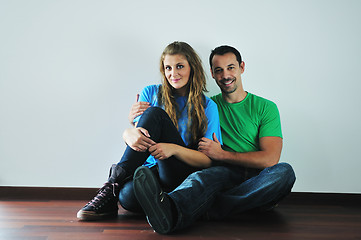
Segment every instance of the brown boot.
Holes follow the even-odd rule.
[[[125,181],[126,177],[126,173],[123,168],[115,164],[113,164],[111,168],[108,180],[103,187],[99,189],[97,195],[80,210],[78,211],[77,216],[78,219],[86,221],[93,220],[100,220],[112,218],[116,218],[118,215],[118,198],[121,184]]]

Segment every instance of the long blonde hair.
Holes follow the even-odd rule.
[[[188,83],[187,84],[188,100],[187,98],[188,126],[190,133],[189,138],[190,142],[190,146],[195,146],[201,137],[203,137],[207,129],[207,119],[204,108],[205,101],[205,97],[203,93],[207,91],[206,86],[206,79],[201,59],[190,45],[184,42],[180,42],[176,41],[168,45],[163,52],[160,59],[160,71],[162,74],[162,84],[160,88],[158,98],[163,105],[167,113],[176,127],[178,128],[178,115],[179,111],[178,106],[175,100],[175,95],[174,88],[169,83],[166,78],[164,66],[164,59],[166,55],[174,55],[179,54],[184,56],[187,60],[190,66],[191,70]]]

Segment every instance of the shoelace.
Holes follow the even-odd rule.
[[[114,183],[106,182],[103,187],[98,190],[97,195],[93,198],[89,204],[89,206],[92,206],[96,207],[98,203],[102,202],[108,195],[110,189],[112,191],[112,195],[115,197],[117,197],[116,194],[116,189],[118,185],[118,183]]]

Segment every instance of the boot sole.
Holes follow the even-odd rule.
[[[100,220],[113,219],[118,217],[118,212],[105,213],[99,214],[91,211],[87,211],[80,210],[77,214],[77,218],[82,221],[93,221]]]
[[[159,196],[163,193],[157,180],[151,171],[148,167],[139,167],[135,172],[133,180],[134,192],[138,201],[142,207],[147,217],[148,222],[156,232],[161,234],[165,234],[170,232],[172,227],[171,222],[166,212],[163,208],[162,203],[163,199]]]

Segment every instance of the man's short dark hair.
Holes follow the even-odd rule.
[[[236,56],[237,62],[238,60],[239,66],[242,62],[242,58],[240,53],[236,48],[229,46],[225,45],[217,47],[213,50],[212,51],[209,58],[210,67],[212,68],[212,60],[215,54],[216,55],[223,55],[227,53],[232,53]]]

